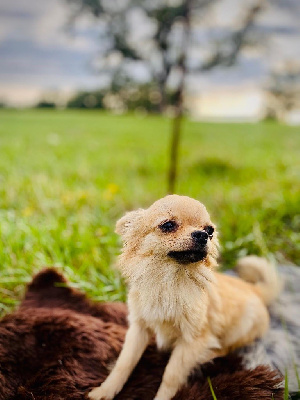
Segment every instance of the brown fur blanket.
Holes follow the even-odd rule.
[[[108,374],[112,364],[116,359],[121,348],[126,330],[126,305],[118,303],[92,303],[81,293],[69,287],[63,276],[53,269],[46,269],[37,275],[28,287],[25,297],[17,310],[13,313],[4,317],[0,323],[0,400],[7,400],[69,400],[84,399],[86,394],[91,388],[100,384]],[[246,370],[243,366],[242,360],[237,354],[218,359],[198,368],[190,378],[188,386],[184,388],[175,396],[175,400],[208,400],[213,398],[209,383],[209,378],[217,400],[250,400],[283,399],[282,376],[267,367],[261,365],[251,370]],[[153,399],[158,387],[168,358],[168,354],[159,353],[153,343],[148,348],[123,390],[116,398],[118,400]]]

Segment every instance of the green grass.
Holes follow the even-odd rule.
[[[207,377],[207,380],[209,385],[213,400],[217,400],[217,398],[214,391],[211,381],[210,377]]]
[[[19,300],[30,277],[44,266],[57,265],[76,286],[84,290],[94,299],[125,299],[125,287],[112,266],[120,247],[119,239],[114,233],[114,223],[126,210],[150,205],[153,201],[166,194],[166,177],[168,158],[170,120],[159,117],[114,116],[100,112],[58,111],[18,111],[2,110],[0,115],[0,299],[2,312],[9,310]],[[299,213],[300,197],[299,170],[300,129],[274,123],[248,124],[207,124],[185,121],[181,148],[178,187],[177,192],[191,196],[205,203],[221,233],[221,262],[227,267],[233,266],[237,257],[249,253],[272,255],[280,262],[287,261],[300,264],[300,218]]]
[[[288,383],[288,377],[287,370],[285,374],[285,379],[284,394],[284,400],[289,400],[289,396]]]

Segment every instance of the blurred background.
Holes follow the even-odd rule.
[[[171,192],[192,196],[205,203],[221,231],[221,262],[224,267],[233,267],[237,257],[251,253],[268,256],[282,263],[300,264],[300,161],[300,2],[296,0],[86,0],[54,0],[50,2],[34,0],[0,0],[0,271],[0,298],[3,313],[17,302],[32,274],[45,265],[54,265],[62,269],[72,282],[95,299],[125,299],[125,289],[117,272],[111,267],[121,246],[114,232],[114,223],[126,210],[150,205],[154,200]]]
[[[292,124],[300,124],[299,82],[300,60],[300,3],[296,0],[247,0],[242,4],[236,0],[196,0],[183,2],[179,0],[136,1],[132,0],[105,1],[97,0],[55,0],[48,2],[33,0],[15,0],[8,2],[1,0],[0,97],[2,106],[23,107],[65,107],[104,108],[117,112],[137,109],[142,112],[161,111],[173,102],[163,96],[166,85],[170,96],[177,86],[179,64],[183,46],[186,54],[186,109],[197,119],[210,119],[258,121],[270,117]]]

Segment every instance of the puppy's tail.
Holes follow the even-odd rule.
[[[244,280],[248,282],[253,284],[253,288],[258,295],[259,295],[266,305],[271,304],[276,298],[279,294],[282,289],[282,283],[276,270],[275,266],[263,258],[255,256],[247,256],[238,260],[237,266],[236,268],[239,276]]]

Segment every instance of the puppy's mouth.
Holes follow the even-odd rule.
[[[179,251],[172,251],[168,253],[168,257],[169,256],[174,259],[178,262],[182,264],[186,264],[193,263],[201,261],[206,258],[207,254],[207,251],[204,247],[203,249]]]

